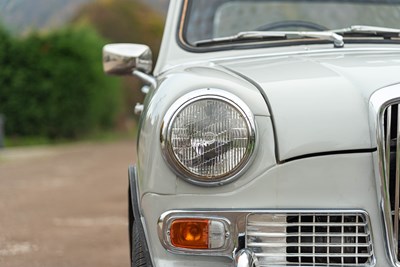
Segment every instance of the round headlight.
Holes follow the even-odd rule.
[[[220,185],[232,181],[244,168],[251,156],[255,145],[255,125],[253,115],[248,107],[237,97],[224,91],[216,89],[201,89],[186,95],[173,104],[166,114],[162,131],[162,144],[165,157],[176,172],[183,178],[190,182],[201,185]]]

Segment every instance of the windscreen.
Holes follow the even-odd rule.
[[[183,36],[188,44],[194,44],[198,41],[234,35],[239,32],[248,31],[320,31],[344,28],[353,25],[364,25],[395,28],[400,28],[400,1],[362,1],[358,0],[348,1],[331,1],[327,0],[321,1],[310,0],[306,1],[264,0],[201,0],[188,0],[187,5],[183,32]]]

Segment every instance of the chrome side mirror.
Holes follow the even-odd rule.
[[[130,75],[136,70],[146,73],[150,73],[152,69],[152,54],[150,49],[148,46],[139,44],[108,44],[103,47],[103,68],[105,73],[113,75]]]

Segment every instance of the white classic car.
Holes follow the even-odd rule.
[[[400,0],[171,0],[159,58],[152,74],[151,50],[146,46],[134,44],[112,44],[104,47],[104,68],[106,73],[136,75],[144,81],[145,104],[135,107],[141,113],[137,149],[137,164],[129,168],[131,262],[132,266],[342,266],[400,266],[399,239],[400,159],[400,36]]]

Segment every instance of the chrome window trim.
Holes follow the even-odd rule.
[[[180,11],[181,9],[179,24],[178,22],[177,40],[178,44],[185,45],[185,46],[187,45],[185,40],[184,37],[184,29],[186,17],[188,5],[188,0],[183,0],[182,7],[181,5]]]
[[[182,179],[190,183],[201,186],[219,186],[224,185],[233,181],[240,177],[250,165],[254,158],[255,152],[257,148],[258,141],[257,136],[257,130],[254,115],[245,102],[235,95],[224,90],[213,88],[203,88],[188,93],[179,98],[170,106],[163,119],[161,126],[160,136],[162,153],[164,158],[173,171]],[[245,119],[248,129],[249,134],[248,139],[248,144],[246,153],[240,163],[230,172],[213,181],[207,181],[202,177],[189,172],[176,158],[171,148],[170,141],[172,123],[182,109],[194,102],[202,99],[215,99],[223,101],[234,107]]]
[[[171,210],[163,213],[160,217],[157,224],[157,229],[160,242],[166,250],[174,254],[183,255],[215,256],[226,257],[234,260],[238,252],[246,247],[239,239],[241,237],[246,238],[247,219],[250,214],[285,214],[289,215],[296,214],[327,214],[331,215],[338,214],[355,214],[364,216],[372,243],[372,264],[365,266],[370,266],[372,267],[376,265],[376,260],[374,250],[374,237],[370,217],[367,211],[360,209],[279,209],[275,210],[269,209],[248,209],[226,210],[204,209],[200,209],[196,210]],[[231,240],[223,249],[206,251],[202,250],[178,249],[172,246],[165,237],[166,230],[171,221],[179,218],[214,218],[220,220],[225,220],[227,223],[229,235],[229,240]]]
[[[388,168],[389,164],[386,160],[385,136],[383,131],[384,127],[384,117],[383,115],[387,107],[400,102],[400,82],[380,89],[373,94],[370,99],[373,114],[372,114],[376,129],[376,137],[378,156],[378,162],[374,165],[379,167],[379,177],[377,180],[380,190],[378,198],[379,199],[384,223],[386,244],[388,248],[388,256],[393,265],[400,267],[400,262],[396,255],[397,246],[393,237],[393,224],[390,205],[389,184],[386,180],[389,172]]]

